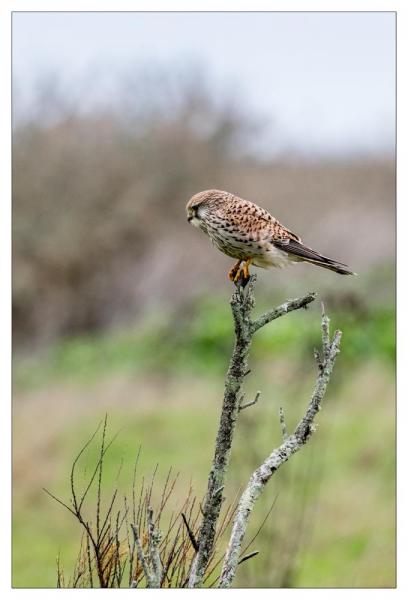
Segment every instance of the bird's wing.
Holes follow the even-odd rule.
[[[289,253],[304,259],[306,260],[315,261],[319,263],[323,262],[329,264],[347,267],[345,264],[331,259],[315,251],[311,248],[304,245],[298,237],[293,237],[292,233],[286,230],[289,235],[283,235],[281,232],[280,236],[273,237],[271,241],[277,247]]]
[[[271,225],[272,236],[271,239],[272,243],[277,244],[281,243],[286,245],[292,241],[297,242],[302,246],[301,238],[293,232],[287,228],[278,221],[272,217],[274,222]]]
[[[251,202],[234,196],[230,201],[230,204],[226,215],[230,223],[232,223],[236,229],[244,231],[246,234],[248,231],[259,240],[269,241],[276,245],[283,244],[286,251],[292,252],[286,245],[292,242],[297,242],[302,246],[300,237],[291,231],[282,224],[266,210]]]

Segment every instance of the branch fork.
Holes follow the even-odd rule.
[[[247,282],[238,281],[230,303],[235,327],[235,343],[225,382],[224,396],[213,461],[208,481],[207,491],[202,512],[203,517],[197,542],[198,548],[192,563],[189,580],[189,588],[201,587],[209,560],[214,550],[216,528],[223,498],[218,489],[223,489],[230,457],[232,442],[238,415],[243,410],[257,403],[260,396],[259,391],[252,402],[243,403],[242,387],[245,376],[249,373],[248,364],[248,357],[253,337],[257,331],[272,321],[300,308],[305,308],[316,299],[316,293],[309,293],[302,297],[288,301],[253,320],[251,314],[255,304],[254,291],[256,276],[252,275]],[[322,324],[323,346],[323,368],[320,372],[314,393],[305,416],[292,435],[288,436],[283,412],[280,408],[280,420],[283,442],[254,473],[239,503],[229,546],[224,561],[219,587],[230,587],[231,583],[240,560],[241,545],[247,522],[255,501],[274,472],[295,452],[305,443],[313,431],[313,420],[322,400],[331,372],[338,349],[341,333],[337,333],[331,345],[328,330],[328,319],[324,315]]]
[[[332,340],[330,340],[329,329],[329,320],[325,313],[322,305],[322,332],[323,362],[318,361],[318,374],[313,392],[305,414],[291,435],[287,434],[286,425],[282,407],[279,412],[283,443],[271,453],[252,475],[240,499],[234,520],[231,534],[224,560],[218,587],[223,588],[229,588],[235,576],[237,567],[240,563],[240,555],[242,543],[245,534],[249,519],[256,501],[264,490],[269,480],[280,467],[294,454],[298,452],[316,430],[315,417],[320,409],[333,368],[336,357],[340,351],[341,331],[336,331]]]

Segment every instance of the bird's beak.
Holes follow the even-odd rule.
[[[188,216],[187,219],[188,222],[190,223],[193,218],[192,216]]]

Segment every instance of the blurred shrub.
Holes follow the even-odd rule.
[[[394,171],[392,161],[303,164],[262,159],[252,151],[266,126],[264,118],[255,120],[235,89],[230,96],[214,88],[199,70],[167,73],[153,68],[137,71],[123,80],[115,103],[87,106],[87,93],[76,100],[52,78],[40,87],[34,109],[15,123],[13,145],[13,336],[16,350],[50,342],[61,336],[100,331],[119,321],[130,322],[145,310],[160,312],[184,308],[207,284],[206,291],[228,267],[227,258],[216,255],[207,240],[187,225],[184,212],[187,199],[198,190],[219,187],[257,200],[300,233],[306,232],[305,241],[345,262],[349,261],[355,269],[394,260]],[[382,234],[373,240],[373,234],[380,226]],[[279,281],[279,274],[274,273],[274,282]]]
[[[139,73],[136,90],[129,81],[127,93],[123,94],[120,105],[84,114],[58,96],[50,108],[50,91],[46,111],[15,126],[13,149],[13,321],[15,343],[46,340],[64,334],[103,328],[118,316],[134,311],[143,299],[135,297],[134,279],[138,276],[138,267],[161,240],[172,234],[177,223],[184,220],[184,206],[189,196],[212,181],[219,169],[228,169],[234,158],[240,137],[245,137],[250,121],[242,117],[229,101],[215,103],[206,88],[204,80],[185,76],[180,81]]]

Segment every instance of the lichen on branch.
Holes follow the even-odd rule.
[[[203,516],[198,541],[198,550],[193,561],[189,581],[189,587],[201,587],[207,566],[214,550],[214,542],[217,524],[223,499],[223,491],[231,452],[231,448],[238,414],[243,408],[247,408],[257,401],[259,393],[253,402],[242,404],[242,387],[244,379],[248,371],[248,357],[253,338],[257,331],[272,321],[293,311],[304,308],[316,298],[316,294],[310,293],[300,298],[289,300],[276,308],[266,312],[253,321],[251,314],[255,304],[254,291],[256,276],[252,275],[249,279],[247,287],[240,280],[231,299],[231,306],[235,331],[235,341],[232,355],[225,381],[223,402],[212,464],[208,480],[207,491],[203,508]]]

